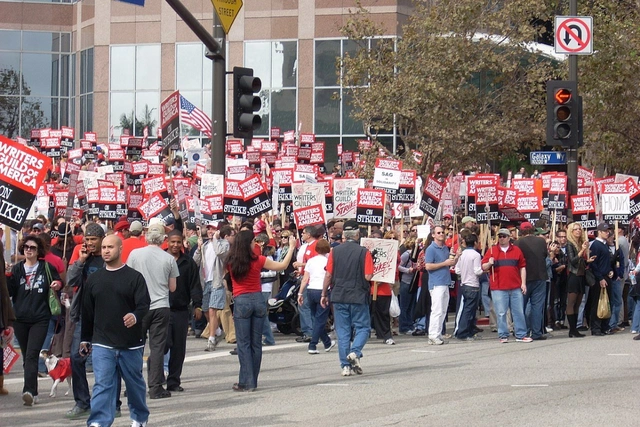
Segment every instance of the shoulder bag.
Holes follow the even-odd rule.
[[[57,295],[55,291],[51,288],[52,278],[48,263],[44,260],[45,266],[45,270],[49,286],[48,301],[50,311],[52,315],[56,316],[61,314],[61,305]]]

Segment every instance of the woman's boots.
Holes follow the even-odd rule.
[[[578,315],[576,314],[567,314],[567,318],[570,326],[570,328],[568,336],[571,338],[576,337],[585,337],[585,335],[580,333],[577,329],[577,319]]]

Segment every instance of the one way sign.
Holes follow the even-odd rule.
[[[592,25],[592,17],[588,16],[555,16],[555,53],[562,54],[585,55],[589,55],[593,53]]]

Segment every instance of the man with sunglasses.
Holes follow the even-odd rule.
[[[442,226],[438,225],[434,227],[432,234],[434,239],[431,245],[427,247],[425,255],[425,269],[429,272],[428,285],[431,298],[431,312],[429,322],[429,338],[428,343],[432,345],[440,345],[444,344],[442,336],[443,323],[448,309],[449,301],[449,287],[451,280],[450,267],[455,266],[459,256],[458,252],[455,256],[450,257],[450,250],[445,244],[445,231]]]
[[[509,343],[509,328],[507,322],[507,312],[511,310],[515,333],[517,342],[531,343],[533,339],[527,336],[527,329],[523,306],[523,295],[527,290],[526,260],[521,250],[510,242],[510,233],[508,229],[499,229],[498,234],[498,243],[485,252],[482,262],[482,269],[488,273],[492,298],[497,317],[498,329],[498,336],[501,343]]]

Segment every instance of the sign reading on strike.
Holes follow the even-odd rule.
[[[167,152],[172,146],[179,144],[180,140],[180,96],[179,91],[175,91],[164,100],[161,104],[161,123],[162,137],[163,151]]]
[[[13,229],[20,229],[25,221],[30,208],[51,164],[51,160],[46,156],[40,153],[0,135],[0,221]]]

